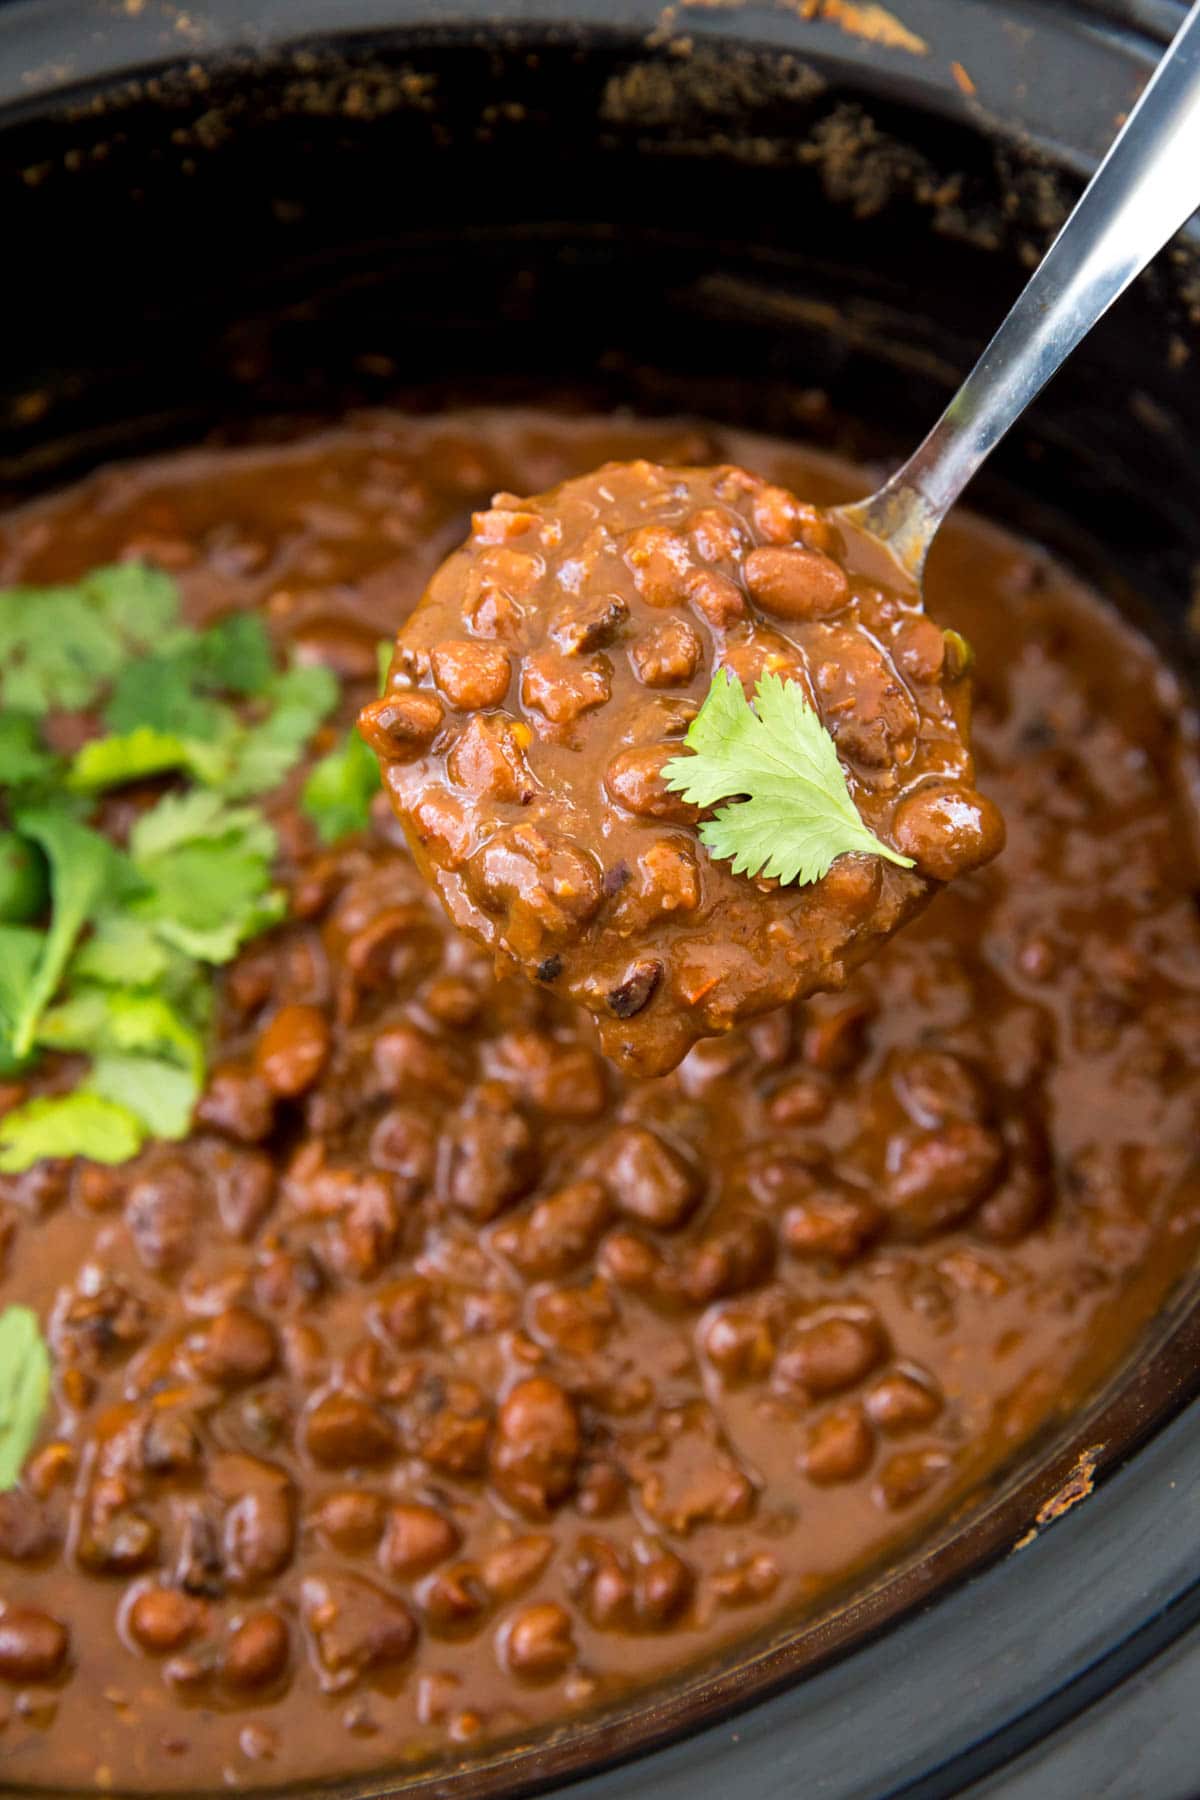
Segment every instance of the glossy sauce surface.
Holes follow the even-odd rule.
[[[455,935],[409,862],[381,800],[371,835],[321,852],[287,790],[274,803],[293,918],[223,976],[214,1075],[192,1139],[113,1171],[52,1166],[0,1181],[1,1299],[37,1307],[56,1353],[56,1399],[21,1488],[0,1502],[0,1764],[5,1781],[156,1790],[270,1782],[464,1755],[477,1742],[578,1717],[778,1618],[810,1616],[847,1577],[910,1542],[1115,1364],[1188,1261],[1194,1220],[1181,1193],[1200,1114],[1200,960],[1190,745],[1171,682],[1142,643],[1038,553],[967,517],[949,526],[929,568],[929,610],[976,646],[978,779],[1007,817],[1008,849],[946,892],[847,986],[694,1049],[672,1076],[632,1082],[604,1064],[585,1016],[518,980],[496,985],[488,957]],[[494,491],[535,492],[611,458],[740,463],[824,502],[870,482],[781,445],[702,428],[482,412],[420,421],[378,414],[293,446],[206,452],[122,468],[0,523],[0,581],[49,582],[134,550],[173,568],[195,619],[256,605],[278,633],[344,675],[347,717],[373,690],[375,648]]]
[[[816,991],[832,991],[945,882],[990,860],[1004,844],[999,815],[970,785],[968,650],[923,611],[920,594],[870,541],[858,542],[833,515],[739,466],[669,467],[645,459],[611,463],[532,498],[503,493],[473,517],[471,538],[445,562],[400,633],[386,691],[360,720],[416,859],[456,924],[495,953],[498,974],[518,972],[593,1012],[603,1050],[629,1075],[669,1074],[693,1043]],[[747,866],[710,853],[703,835],[713,816],[669,778],[686,764],[685,732],[717,705],[720,672],[762,710],[784,683],[829,743],[833,775],[874,840],[816,865],[800,883],[761,855]],[[781,753],[793,756],[787,795],[807,794],[810,819],[821,799],[786,732]],[[777,800],[762,839],[772,852],[788,842]]]

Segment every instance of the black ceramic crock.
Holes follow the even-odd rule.
[[[914,442],[986,339],[1183,14],[1174,0],[896,0],[895,12],[802,0],[661,5],[630,0],[0,0],[0,498],[17,497],[117,456],[270,417],[320,416],[353,400],[520,395],[568,385],[598,405],[697,411],[886,458]],[[1116,1380],[937,1536],[835,1606],[599,1719],[450,1768],[347,1785],[344,1795],[515,1796],[579,1781],[578,1800],[724,1795],[856,1797],[1057,1791],[1082,1765],[1038,1759],[1047,1734],[1103,1704],[1116,1724],[1084,1760],[1084,1790],[1162,1799],[1196,1792],[1200,1729],[1178,1697],[1175,1738],[1154,1750],[1125,1704],[1135,1671],[1176,1669],[1200,1613],[1194,1518],[1200,1483],[1196,1406],[1200,1308],[1187,1270],[1175,1302]],[[972,499],[1057,547],[1146,625],[1189,679],[1200,527],[1200,252],[1184,238],[1119,305],[1000,453]],[[1049,1503],[1094,1485],[1081,1505]]]

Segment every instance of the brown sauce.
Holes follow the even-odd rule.
[[[774,1621],[808,1618],[852,1575],[899,1554],[1117,1365],[1188,1261],[1192,1221],[1183,1192],[1200,1111],[1200,960],[1190,732],[1173,684],[1145,644],[1046,557],[966,516],[946,528],[928,571],[929,610],[977,648],[977,775],[1008,823],[1008,849],[946,891],[847,985],[695,1047],[673,1075],[638,1083],[604,1063],[585,1015],[521,980],[496,984],[488,958],[450,929],[406,855],[381,799],[370,835],[320,851],[287,789],[273,801],[292,916],[223,974],[212,1079],[192,1138],[110,1171],[51,1164],[0,1182],[4,1245],[0,1300],[36,1307],[56,1354],[56,1396],[21,1485],[0,1504],[0,1764],[6,1781],[159,1790],[262,1783],[411,1764],[581,1716]],[[609,459],[741,463],[824,503],[867,485],[861,475],[791,448],[722,431],[496,412],[413,421],[380,413],[289,447],[205,451],[114,470],[0,523],[0,582],[52,582],[134,550],[175,571],[193,619],[259,606],[275,632],[343,673],[347,716],[372,693],[375,650],[494,491],[536,492]]]
[[[681,469],[644,460],[609,464],[534,497],[503,493],[473,517],[471,538],[445,562],[400,633],[386,691],[360,718],[415,858],[456,924],[495,952],[498,975],[518,971],[593,1012],[602,1049],[629,1075],[657,1076],[674,1070],[692,1044],[815,991],[832,991],[946,881],[986,863],[1004,844],[1000,818],[970,784],[968,649],[923,612],[920,593],[878,551],[868,561],[837,516],[736,465]],[[751,857],[714,854],[705,832],[745,817],[678,790],[695,732],[737,690],[760,712],[796,702],[826,744],[857,835],[809,866],[773,861],[788,841],[774,798]],[[813,796],[812,764],[793,762],[786,790]]]

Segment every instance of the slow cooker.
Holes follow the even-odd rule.
[[[0,489],[18,498],[128,451],[194,439],[216,423],[311,414],[408,393],[503,397],[570,383],[601,406],[684,407],[884,460],[914,442],[963,374],[1056,227],[1184,12],[1177,0],[899,0],[896,9],[823,0],[451,0],[8,0],[0,11],[0,127],[7,328],[0,353]],[[1200,1715],[1191,1699],[1200,1666],[1200,1579],[1191,1518],[1200,1488],[1195,1422],[1200,1295],[1186,1272],[1171,1307],[1115,1381],[904,1559],[878,1572],[815,1623],[800,1623],[603,1717],[426,1777],[353,1783],[330,1792],[510,1796],[574,1787],[581,1800],[630,1794],[1043,1795],[1079,1790],[1169,1800],[1200,1788]],[[975,503],[1055,547],[1150,630],[1186,679],[1195,666],[1200,558],[1200,233],[1180,239],[1088,342],[981,479]]]

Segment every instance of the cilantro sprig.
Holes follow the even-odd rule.
[[[27,1455],[35,1439],[50,1391],[51,1363],[37,1315],[26,1305],[10,1305],[0,1312],[0,1493],[15,1486]]]
[[[798,685],[769,672],[758,681],[752,708],[733,672],[720,668],[683,741],[692,754],[673,758],[662,770],[667,785],[694,805],[707,808],[722,800],[729,802],[700,824],[699,836],[715,858],[731,861],[734,873],[806,885],[822,879],[838,856],[853,852],[876,855],[905,868],[913,863],[871,834],[854,806],[833,740]]]
[[[339,698],[336,678],[321,665],[280,668],[261,619],[238,614],[199,631],[181,621],[177,585],[163,572],[132,562],[96,570],[74,586],[0,591],[0,1076],[25,1075],[47,1051],[83,1058],[74,1089],[32,1097],[0,1117],[0,1172],[18,1172],[44,1157],[85,1156],[104,1163],[127,1160],[147,1139],[185,1136],[205,1077],[212,968],[230,960],[246,940],[282,919],[286,898],[272,883],[276,833],[252,799],[284,781]],[[100,795],[116,786],[168,777],[172,785],[135,823],[122,850],[88,821]],[[66,710],[104,727],[67,760],[55,754],[41,728],[46,715]]]
[[[90,707],[130,659],[149,648],[174,621],[178,610],[177,589],[168,576],[146,564],[132,563],[96,569],[77,584],[41,588],[19,587],[0,591],[0,708],[38,717],[55,708],[77,711]]]
[[[378,761],[355,727],[351,727],[339,743],[313,766],[302,792],[302,804],[323,843],[329,844],[353,832],[365,829],[369,821],[371,802],[382,785]],[[385,689],[393,648],[389,639],[377,645],[378,681],[381,694]]]

